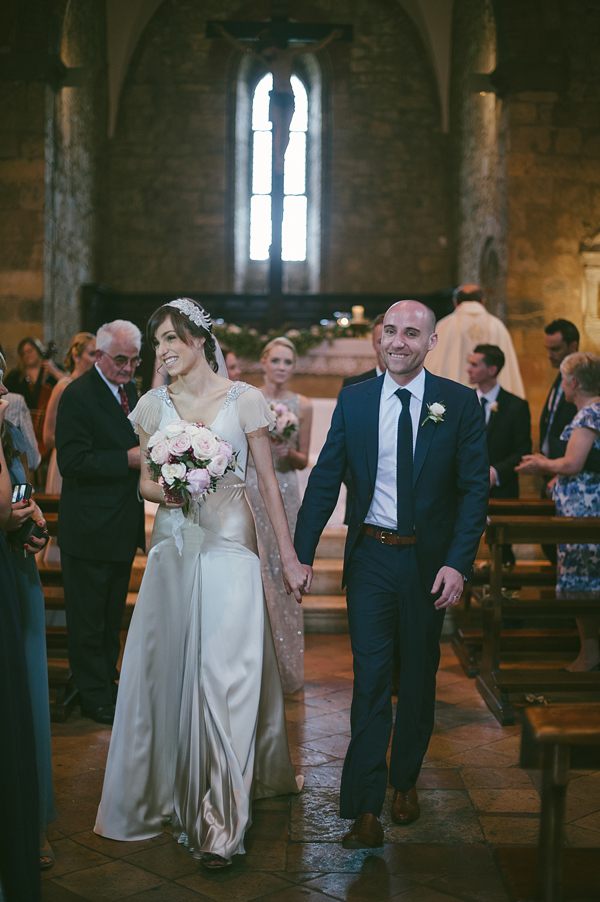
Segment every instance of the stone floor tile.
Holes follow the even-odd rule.
[[[100,836],[92,831],[88,830],[80,833],[73,834],[73,840],[85,847],[96,851],[112,859],[120,859],[139,851],[156,847],[163,844],[175,842],[170,831],[166,831],[151,839],[127,842],[112,840]]]
[[[50,878],[54,879],[70,872],[100,865],[110,862],[111,858],[98,852],[83,846],[69,838],[64,838],[51,842],[55,857],[55,864],[51,869],[42,872],[42,878]]]
[[[349,711],[339,711],[328,715],[320,715],[316,717],[312,717],[308,723],[312,726],[325,730],[331,735],[342,733],[349,735],[350,727],[350,716]]]
[[[41,902],[88,902],[85,898],[77,893],[73,893],[50,880],[42,880]]]
[[[292,763],[302,771],[303,766],[315,766],[329,762],[339,761],[335,756],[315,751],[309,748],[299,747],[295,747],[290,750]]]
[[[532,788],[533,784],[529,773],[520,768],[512,767],[503,768],[485,767],[462,767],[461,772],[462,779],[467,790],[488,788],[493,789],[526,788]]]
[[[417,885],[405,875],[390,874],[384,859],[372,857],[366,859],[361,872],[357,874],[333,873],[321,875],[306,882],[306,886],[316,889],[335,899],[357,902],[386,902]]]
[[[209,898],[194,891],[172,883],[163,885],[155,889],[141,892],[127,898],[127,902],[209,902]]]
[[[567,846],[572,847],[596,848],[600,849],[600,835],[597,830],[586,829],[579,825],[571,824],[567,824],[565,828],[565,842]]]
[[[90,902],[117,902],[143,890],[147,890],[162,884],[163,880],[155,875],[122,861],[114,861],[107,864],[78,871],[67,875],[53,882],[72,892],[76,892]]]
[[[349,743],[349,736],[346,734],[339,734],[307,741],[303,744],[305,748],[321,752],[339,759],[344,759]]]
[[[134,852],[121,859],[132,865],[149,871],[168,880],[175,880],[196,872],[199,867],[199,863],[183,845],[171,838],[171,842]]]
[[[248,902],[290,887],[290,882],[282,877],[263,872],[246,870],[245,863],[237,861],[240,856],[236,856],[231,866],[219,872],[212,873],[200,868],[195,874],[180,879],[177,883],[215,902]]]
[[[595,811],[574,821],[572,825],[584,828],[588,830],[596,832],[600,839],[600,810]]]
[[[499,813],[509,814],[527,812],[539,815],[540,805],[539,793],[532,787],[528,789],[469,789],[469,795],[478,814]]]
[[[460,770],[457,768],[453,769],[439,768],[433,766],[421,769],[417,783],[417,789],[450,789],[463,790],[465,787]]]
[[[375,855],[367,850],[344,850],[340,842],[342,835],[350,828],[352,821],[339,819],[340,826],[336,842],[291,842],[288,846],[286,872],[346,873],[357,873],[361,872],[366,858],[378,858],[384,850],[379,850]]]
[[[341,778],[342,768],[341,764],[335,763],[330,764],[303,768],[302,772],[305,778],[305,788],[320,786],[339,789]]]
[[[502,727],[495,720],[492,722],[460,725],[445,731],[443,734],[445,738],[451,741],[458,741],[468,746],[473,748],[501,740],[518,734],[520,740],[521,727]]]
[[[496,816],[492,815],[483,816],[479,818],[487,843],[506,844],[515,842],[516,837],[522,843],[537,844],[539,820],[536,816],[529,817],[525,816],[521,818],[500,815]]]
[[[590,773],[575,777],[571,775],[568,788],[568,795],[571,795],[582,798],[592,798],[598,801],[600,806],[600,771],[596,772]]]
[[[405,826],[396,825],[392,822],[389,814],[393,793],[388,793],[382,817],[387,842],[400,843],[434,843],[442,841],[446,844],[480,843],[484,838],[477,816],[467,792],[455,790],[424,790],[418,792],[421,815],[417,821]]]
[[[248,836],[254,840],[285,841],[289,838],[290,822],[290,811],[291,803],[288,798],[288,805],[287,809],[279,810],[270,810],[266,809],[253,811],[252,824]]]
[[[352,692],[348,689],[332,692],[316,697],[310,697],[305,699],[305,704],[309,706],[319,707],[331,712],[349,709],[352,701]]]
[[[447,733],[432,735],[425,757],[426,762],[438,761],[466,751],[471,747],[469,744],[447,738]]]
[[[514,755],[507,753],[503,753],[499,750],[489,746],[485,746],[474,749],[468,749],[437,762],[440,766],[459,767],[466,767],[499,768],[497,767],[509,768],[514,765]]]
[[[292,803],[291,826],[290,836],[292,841],[299,842],[319,841],[324,842],[334,842],[340,839],[345,830],[343,826],[345,822],[339,819],[339,790],[335,789],[318,787],[319,788],[308,788],[299,795],[295,797]]]

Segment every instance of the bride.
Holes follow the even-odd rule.
[[[286,735],[282,692],[263,593],[253,517],[246,499],[243,480],[250,449],[258,474],[259,486],[280,547],[285,584],[298,602],[309,587],[308,574],[295,556],[273,467],[268,433],[274,418],[260,391],[242,382],[231,382],[221,375],[217,357],[220,353],[209,317],[199,304],[184,297],[159,307],[148,323],[148,337],[172,384],[155,388],[143,396],[130,416],[139,434],[143,451],[154,432],[179,419],[207,425],[238,452],[238,470],[226,473],[215,492],[199,503],[192,503],[178,535],[179,512],[171,514],[179,505],[166,502],[162,489],[142,467],[141,492],[148,501],[159,502],[147,565],[126,642],[115,719],[95,833],[117,840],[143,840],[158,835],[170,821],[175,834],[208,868],[230,865],[233,854],[244,854],[244,834],[250,825],[252,800],[301,790],[302,778],[294,775]]]

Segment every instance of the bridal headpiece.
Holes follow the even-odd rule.
[[[212,333],[212,321],[209,315],[200,307],[188,298],[180,298],[167,303],[166,306],[177,308],[193,322],[197,326],[203,328],[207,331]]]

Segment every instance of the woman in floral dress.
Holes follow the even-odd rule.
[[[600,517],[600,474],[586,469],[586,459],[592,448],[600,449],[600,356],[585,351],[568,355],[561,364],[562,385],[566,401],[575,403],[578,413],[562,432],[561,439],[567,442],[564,458],[550,459],[540,454],[527,455],[517,469],[521,472],[555,474],[551,484],[558,515],[573,517]],[[581,599],[591,596],[600,600],[600,545],[590,544],[558,545],[557,578],[557,594],[562,598]],[[581,643],[580,654],[566,669],[572,671],[600,670],[600,648],[599,643],[600,615],[590,615],[577,620]]]

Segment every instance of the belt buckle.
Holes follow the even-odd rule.
[[[379,540],[381,544],[388,544],[385,540],[389,537],[392,537],[396,534],[392,531],[388,530],[380,530]]]

